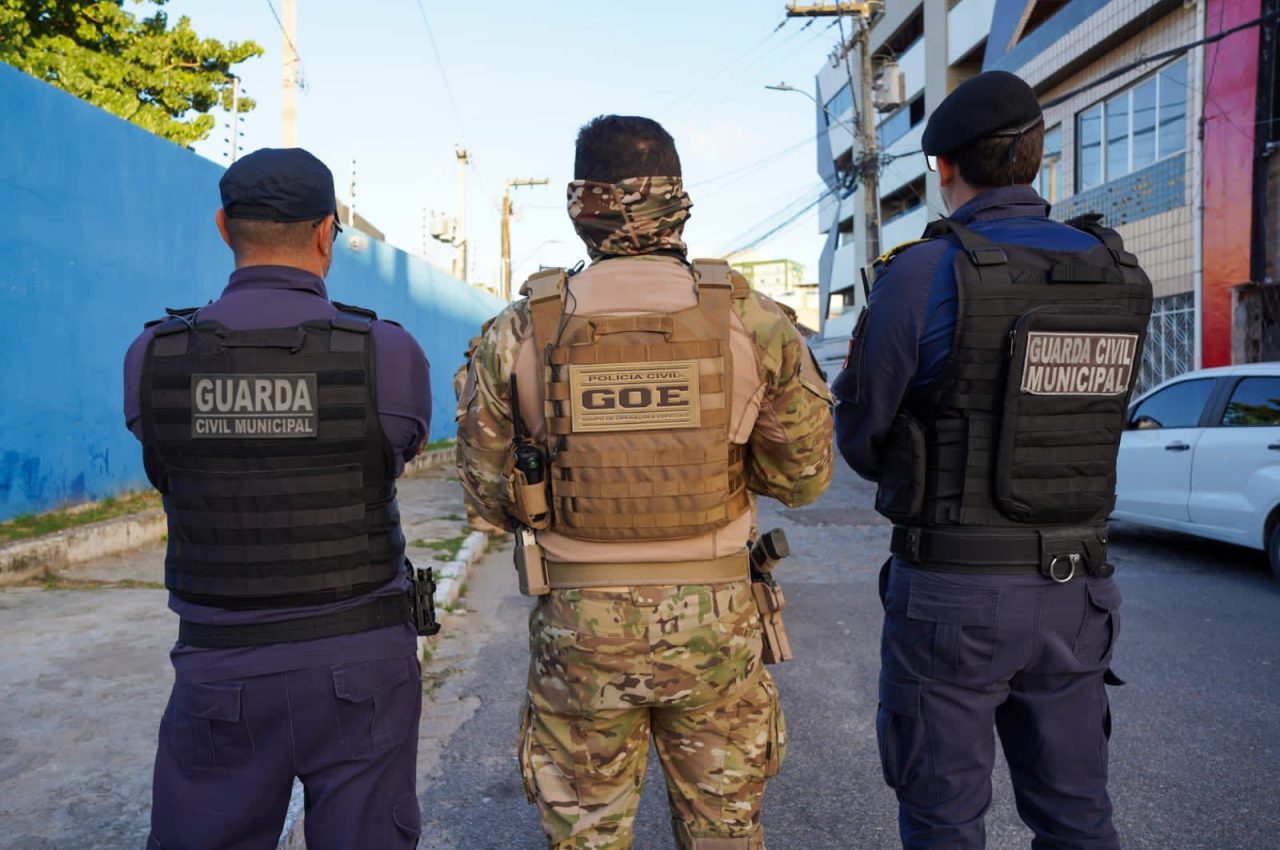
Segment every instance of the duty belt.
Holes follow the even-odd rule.
[[[549,585],[554,589],[589,588],[593,587],[715,584],[747,580],[749,576],[748,552],[743,551],[714,559],[665,562],[597,563],[568,563],[548,559],[546,563]]]
[[[910,566],[933,571],[984,574],[1040,574],[1061,584],[1084,572],[1101,579],[1114,574],[1114,567],[1106,561],[1107,530],[1105,526],[1082,526],[1035,529],[1013,529],[998,527],[920,527],[894,526],[890,550]]]
[[[232,625],[208,625],[184,620],[179,623],[178,642],[192,646],[210,648],[232,648],[309,640],[357,633],[412,622],[412,613],[408,596],[402,592],[389,596],[380,596],[356,607],[335,613],[263,623]]]

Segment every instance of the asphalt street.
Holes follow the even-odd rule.
[[[1260,553],[1129,526],[1113,527],[1111,554],[1124,595],[1122,631],[1113,667],[1129,684],[1113,690],[1112,791],[1123,845],[1130,850],[1213,848],[1275,850],[1280,844],[1280,593]],[[887,554],[888,526],[871,510],[873,490],[842,467],[830,491],[815,505],[793,511],[762,502],[761,526],[786,528],[795,553],[779,573],[788,598],[787,624],[798,658],[775,668],[791,733],[783,773],[769,785],[764,810],[768,847],[819,850],[896,847],[896,804],[881,778],[874,733],[881,611],[876,592],[877,570]],[[498,550],[474,568],[465,611],[452,615],[427,671],[420,789],[424,820],[423,848],[442,850],[545,846],[534,809],[524,801],[514,751],[527,660],[525,620],[531,603],[517,594],[508,550]],[[1027,849],[1031,837],[1016,815],[1003,763],[994,778],[995,799],[987,821],[991,850]],[[636,848],[671,848],[663,780],[652,757],[636,833]]]

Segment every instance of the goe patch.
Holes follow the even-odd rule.
[[[1022,374],[1021,391],[1028,394],[1058,396],[1093,395],[1120,395],[1128,392],[1137,354],[1138,334],[1032,331],[1028,332]]]
[[[697,359],[656,363],[629,363],[590,365],[570,365],[569,370],[571,428],[574,433],[693,428],[700,426],[700,403],[699,368]]]
[[[193,374],[191,380],[192,437],[198,439],[256,439],[309,438],[318,436],[317,383],[316,373],[239,375],[217,374]]]

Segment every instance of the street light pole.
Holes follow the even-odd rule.
[[[854,173],[864,192],[865,243],[866,265],[880,256],[880,205],[878,181],[879,157],[872,84],[874,71],[870,47],[871,20],[875,12],[884,5],[876,0],[858,2],[854,0],[837,0],[832,4],[823,3],[802,5],[794,2],[786,7],[786,17],[841,17],[848,14],[855,19],[858,29],[852,40],[860,52],[861,66],[861,127],[850,126],[861,152],[854,164]],[[843,42],[841,48],[851,91],[854,84],[852,68],[848,56],[851,45]],[[820,109],[831,118],[824,105],[819,104]]]

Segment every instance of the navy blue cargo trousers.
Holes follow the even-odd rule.
[[[1104,680],[1118,633],[1120,596],[1114,580],[1079,577],[1060,585],[1038,575],[981,575],[946,573],[909,568],[895,558],[882,581],[884,612],[877,734],[885,780],[898,796],[901,843],[908,850],[980,850],[985,847],[984,815],[991,801],[991,778],[998,732],[1010,770],[1018,812],[1033,833],[1032,850],[1119,850],[1106,788],[1110,713]]]
[[[225,681],[175,684],[161,724],[154,776],[152,827],[146,850],[274,850],[280,837],[295,775],[301,779],[305,792],[304,836],[309,850],[410,850],[419,843],[420,813],[415,792],[418,725],[422,696],[418,659],[409,657],[311,668]]]

